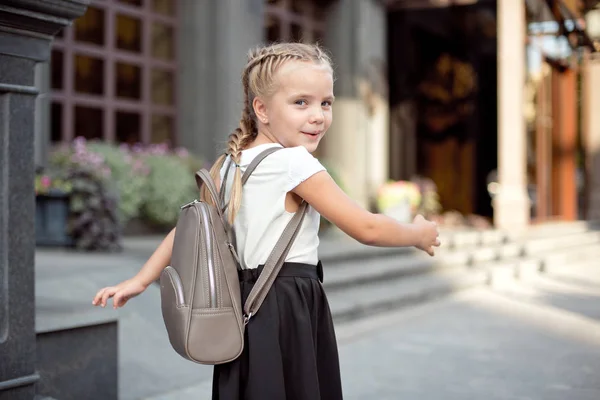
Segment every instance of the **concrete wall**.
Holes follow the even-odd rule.
[[[388,178],[388,166],[389,110],[387,96],[387,82],[386,10],[381,2],[373,0],[340,0],[332,5],[328,17],[325,45],[332,55],[336,74],[335,91],[336,98],[333,123],[323,143],[323,156],[332,167],[336,169],[349,195],[365,207],[371,205],[376,188]]]
[[[179,29],[178,50],[179,57],[178,106],[179,117],[178,130],[178,144],[186,147],[191,151],[211,161],[223,150],[229,134],[237,127],[241,113],[243,93],[241,83],[241,73],[246,61],[247,50],[263,41],[264,9],[263,0],[244,0],[212,1],[180,0],[178,4],[181,18]]]

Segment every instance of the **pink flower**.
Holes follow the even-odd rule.
[[[175,151],[175,152],[179,157],[184,158],[188,157],[189,155],[189,153],[187,149],[185,148],[177,148]]]
[[[41,185],[45,188],[49,188],[51,184],[52,183],[50,178],[47,176],[42,176],[40,180]]]
[[[136,172],[144,171],[145,170],[145,166],[144,162],[140,159],[136,159],[133,164],[133,170]]]

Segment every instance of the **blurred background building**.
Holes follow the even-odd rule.
[[[600,109],[600,60],[594,55],[600,36],[598,1],[566,0],[100,0],[94,0],[83,17],[59,34],[53,45],[51,61],[38,67],[39,111],[36,122],[36,163],[43,165],[50,145],[79,137],[132,144],[170,142],[212,161],[222,149],[229,133],[236,127],[242,107],[240,76],[248,49],[260,43],[275,41],[319,42],[327,48],[335,61],[336,98],[334,123],[317,154],[336,172],[350,195],[365,206],[373,206],[378,187],[387,180],[409,179],[417,174],[434,180],[444,209],[493,219],[497,227],[518,227],[553,219],[600,218],[600,116],[592,111]]]

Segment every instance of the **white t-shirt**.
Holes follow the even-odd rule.
[[[318,172],[325,170],[322,164],[303,147],[283,148],[269,155],[259,164],[243,187],[241,207],[234,221],[234,229],[236,241],[236,249],[243,268],[255,268],[264,264],[284,230],[294,214],[285,210],[286,194],[302,182]],[[310,205],[300,230],[286,258],[286,262],[295,262],[316,265],[318,261],[319,230],[320,216]],[[271,143],[261,145],[242,151],[240,163],[242,173],[259,153],[271,147],[283,147],[278,144]],[[226,168],[231,164],[226,185],[226,200],[228,200],[233,180],[235,165],[227,158],[221,171],[221,180],[223,180]]]

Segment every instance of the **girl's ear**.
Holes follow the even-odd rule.
[[[252,104],[254,112],[257,117],[258,121],[264,124],[267,124],[268,122],[267,110],[267,106],[265,102],[260,98],[256,96],[253,100]]]

